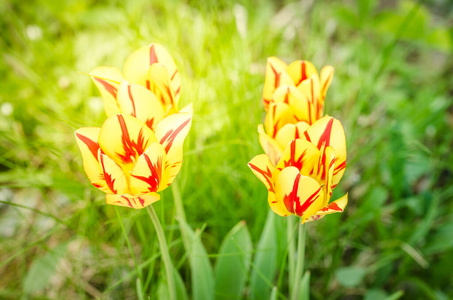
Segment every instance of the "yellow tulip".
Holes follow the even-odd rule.
[[[166,117],[160,120],[153,130],[142,120],[127,114],[119,114],[111,116],[105,121],[101,128],[80,128],[75,133],[76,140],[82,155],[85,172],[93,185],[106,193],[106,203],[140,209],[160,199],[158,192],[163,190],[170,185],[181,168],[183,152],[182,148],[184,140],[188,133],[191,126],[192,114],[187,112],[179,112]],[[154,114],[153,110],[147,113]]]
[[[134,115],[133,113],[142,110],[136,105],[134,108],[134,103],[138,97],[142,98],[142,108],[146,110],[146,102],[160,102],[162,108],[156,113],[156,117],[163,116],[178,112],[178,106],[180,94],[181,81],[179,72],[173,59],[163,46],[156,44],[151,44],[135,51],[125,61],[122,74],[117,67],[98,67],[91,71],[90,75],[93,81],[99,90],[104,101],[105,111],[108,117],[121,113]]]
[[[329,116],[325,116],[303,131],[299,138],[290,141],[276,164],[271,161],[268,155],[262,154],[255,157],[248,164],[252,171],[265,185],[268,190],[268,201],[272,210],[279,215],[284,216],[294,214],[301,217],[302,223],[319,219],[328,214],[343,211],[347,204],[347,194],[336,201],[330,202],[333,188],[337,185],[343,175],[346,164],[346,146],[344,130],[340,122]]]
[[[274,164],[276,164],[285,148],[290,141],[297,138],[311,125],[323,116],[324,99],[328,88],[332,80],[334,71],[333,67],[329,66],[323,67],[320,78],[315,68],[310,62],[301,60],[293,62],[289,66],[279,59],[275,57],[269,57],[267,64],[267,68],[263,93],[263,99],[265,108],[267,112],[264,125],[259,125],[258,129],[260,142],[264,150],[269,156]]]

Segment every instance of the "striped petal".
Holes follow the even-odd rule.
[[[300,174],[307,176],[312,176],[313,174],[317,174],[317,168],[319,160],[320,155],[320,151],[311,143],[305,140],[298,139],[290,142],[290,143],[285,149],[280,160],[277,165],[276,170],[274,173],[274,180],[278,179],[278,173],[285,168],[290,167],[294,167],[299,170]]]
[[[178,97],[177,99],[175,93],[171,86],[171,82],[169,74],[166,68],[163,64],[157,63],[152,65],[149,69],[148,76],[150,80],[150,90],[160,99],[161,103],[164,108],[165,113],[172,113],[177,112]]]
[[[269,157],[274,166],[278,163],[278,162],[284,149],[284,147],[265,133],[262,123],[258,126],[259,140],[259,141],[264,151]]]
[[[289,66],[288,65],[287,72],[292,79],[295,85],[295,86],[299,86],[301,83],[314,75],[318,76],[317,70],[311,62],[302,60],[292,62]]]
[[[323,216],[329,214],[341,212],[343,212],[348,202],[348,193],[340,198],[332,202],[326,206],[324,207],[315,214],[315,216]]]
[[[283,217],[285,217],[291,215],[291,214],[286,208],[283,202],[284,201],[279,201],[276,196],[275,193],[269,192],[268,195],[268,202],[271,209],[277,214]]]
[[[333,188],[332,182],[333,178],[333,174],[335,166],[335,155],[333,147],[327,147],[320,157],[320,162],[319,166],[318,173],[320,173],[320,178],[319,182],[323,182],[324,184],[325,197],[324,199],[323,206],[325,206],[329,203]]]
[[[302,218],[302,222],[320,210],[322,206],[324,195],[324,191],[318,182],[314,179],[300,174],[299,170],[295,167],[289,167],[282,170],[279,175],[275,185],[277,198],[281,200],[288,211]]]
[[[334,73],[334,68],[331,66],[325,66],[321,71],[320,77],[321,91],[321,98],[323,102],[327,92],[327,91],[332,81]]]
[[[75,136],[77,143],[82,155],[84,169],[88,178],[93,185],[101,190],[105,192],[110,192],[105,180],[102,169],[98,160],[98,152],[100,148],[98,143],[98,139],[100,128],[80,128],[75,132]]]
[[[264,124],[267,134],[274,139],[276,135],[280,128],[289,123],[296,123],[296,119],[294,117],[293,112],[288,104],[284,103],[271,103],[269,109],[268,113],[266,115]]]
[[[284,85],[276,89],[273,95],[272,100],[273,103],[285,103],[290,105],[292,118],[297,122],[303,121],[310,122],[309,118],[312,110],[312,105],[309,101],[308,97],[300,91],[300,90],[293,86]]]
[[[266,187],[270,193],[274,193],[274,185],[272,179],[272,174],[274,170],[274,167],[269,158],[266,154],[260,154],[262,155],[255,156],[248,164],[252,171],[258,178]]]
[[[138,157],[143,153],[144,153],[149,144],[156,141],[156,138],[152,130],[147,127],[146,124],[131,116],[127,115],[118,114],[107,119],[104,123],[99,134],[99,144],[102,151],[115,161],[123,170],[127,177],[132,169]]]
[[[110,192],[109,193],[117,194],[121,194],[126,193],[128,189],[127,180],[125,175],[122,169],[110,158],[106,155],[99,149],[98,155],[100,164],[102,168],[103,173],[106,183],[109,188]]]
[[[151,44],[141,48],[131,54],[126,60],[123,70],[125,79],[133,83],[139,84],[150,89],[150,84],[151,84],[148,72],[150,67],[151,66],[157,63],[162,64],[165,68],[171,81],[171,88],[175,94],[175,98],[179,99],[180,89],[181,84],[179,72],[173,59],[163,46],[156,44]]]
[[[167,187],[164,176],[164,167],[166,156],[164,148],[158,143],[154,141],[138,159],[131,173],[130,182],[130,189],[133,194],[141,194],[159,191]]]
[[[145,207],[159,200],[161,196],[157,193],[151,192],[153,193],[142,194],[144,195],[139,195],[121,194],[123,195],[107,194],[106,197],[106,203],[112,205],[134,208],[135,209],[140,209]]]
[[[324,102],[320,98],[320,86],[319,79],[317,75],[315,75],[302,82],[298,87],[298,88],[308,99],[311,104],[312,104],[310,114],[310,124],[312,124],[317,120],[322,117],[324,105]]]
[[[157,124],[164,116],[164,112],[159,100],[151,91],[140,85],[134,84],[130,84],[126,81],[124,81],[119,85],[118,99],[118,103],[122,113],[135,117],[146,124],[150,129],[154,130]]]
[[[186,137],[190,129],[192,121],[192,115],[189,113],[176,113],[166,117],[159,122],[156,128],[156,136],[157,140],[164,148],[167,156],[167,160],[169,164],[179,163],[182,161],[183,151],[183,144]],[[179,169],[176,170],[179,172]]]
[[[344,173],[346,162],[346,142],[344,130],[341,122],[329,116],[326,116],[317,121],[305,131],[303,138],[312,143],[320,150],[329,146],[334,149],[336,159],[335,162],[335,167],[333,175],[333,188],[337,185]]]
[[[263,90],[263,101],[265,110],[268,111],[269,105],[271,101],[273,93],[279,86],[284,85],[294,85],[294,84],[291,78],[286,72],[287,65],[281,60],[275,57],[269,57],[267,61],[265,80]]]
[[[117,101],[118,88],[121,81],[123,81],[123,77],[120,70],[114,67],[98,67],[94,69],[89,73],[91,78],[100,92],[104,102],[104,107],[107,117],[120,113],[120,110]]]
[[[306,122],[300,122],[296,124],[287,124],[280,129],[277,134],[275,140],[282,148],[283,150],[292,140],[297,139],[299,139],[309,126]]]

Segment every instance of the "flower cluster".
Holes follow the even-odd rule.
[[[324,100],[329,86],[332,80],[334,71],[333,67],[329,66],[324,67],[319,76],[315,67],[308,61],[295,61],[288,65],[276,57],[270,57],[267,62],[266,76],[263,91],[263,101],[266,114],[264,125],[258,125],[259,139],[265,153],[254,157],[248,164],[252,171],[265,185],[268,190],[268,201],[272,210],[279,215],[286,216],[293,214],[301,217],[302,223],[319,219],[328,214],[343,211],[347,204],[347,195],[330,203],[333,188],[337,185],[343,175],[346,164],[346,144],[344,130],[340,122],[334,118],[327,115],[323,116]]]
[[[183,156],[183,142],[189,131],[192,120],[192,105],[178,110],[180,90],[180,77],[177,67],[169,53],[161,45],[151,44],[136,51],[127,58],[122,71],[113,67],[99,67],[90,72],[90,76],[101,93],[107,118],[101,128],[87,127],[78,129],[75,133],[77,143],[82,154],[84,169],[89,179],[93,185],[106,193],[106,202],[110,204],[135,208],[142,208],[160,199],[158,192],[170,185],[180,170]]]

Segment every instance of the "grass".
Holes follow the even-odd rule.
[[[181,104],[194,103],[193,127],[185,144],[184,165],[177,179],[188,222],[194,228],[203,228],[202,240],[213,261],[227,232],[241,220],[245,220],[255,246],[258,242],[268,211],[266,190],[247,167],[247,161],[261,152],[256,127],[265,118],[261,100],[266,57],[277,56],[289,62],[299,59],[311,60],[318,69],[327,64],[335,67],[335,77],[326,97],[326,112],[341,120],[345,128],[348,147],[348,164],[345,175],[334,193],[334,197],[349,191],[350,201],[345,213],[331,216],[308,225],[305,265],[311,272],[311,299],[381,299],[391,295],[405,299],[453,299],[452,271],[453,265],[453,187],[452,125],[453,9],[445,2],[399,2],[394,6],[377,5],[374,1],[324,2],[301,2],[243,1],[239,2],[153,1],[104,2],[94,1],[40,1],[29,5],[11,0],[0,4],[1,46],[0,133],[0,298],[80,299],[93,297],[122,299],[137,298],[136,267],[128,248],[129,242],[143,276],[142,290],[153,299],[158,292],[163,272],[155,234],[145,210],[118,209],[128,240],[124,237],[113,206],[106,206],[103,193],[92,187],[83,172],[81,158],[72,135],[75,129],[85,126],[100,126],[105,117],[98,92],[85,73],[100,65],[122,66],[124,59],[134,50],[151,42],[163,43],[174,57],[182,76]],[[173,261],[190,292],[190,272],[178,225],[174,217],[175,209],[171,187],[154,206],[163,225]],[[283,278],[282,289],[288,284]]]

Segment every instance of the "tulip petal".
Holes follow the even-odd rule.
[[[272,103],[285,103],[291,106],[291,118],[293,123],[302,121],[309,122],[309,118],[312,110],[312,105],[307,96],[294,86],[283,85],[276,89],[272,97]]]
[[[322,216],[329,214],[340,212],[343,212],[348,202],[348,193],[340,198],[332,202],[318,211],[315,215]]]
[[[127,180],[125,175],[122,169],[110,158],[106,155],[99,148],[98,156],[100,164],[102,168],[103,173],[106,183],[110,190],[109,193],[117,194],[121,194],[126,193],[128,189]]]
[[[164,116],[164,112],[161,104],[159,100],[151,91],[140,85],[134,84],[130,84],[126,81],[124,81],[119,85],[118,99],[118,103],[122,113],[135,117],[146,124],[150,129],[154,130],[157,124]]]
[[[317,70],[311,62],[302,60],[292,62],[289,66],[288,65],[287,72],[292,79],[295,85],[295,86],[299,86],[301,83],[309,78],[314,75],[318,76]]]
[[[274,170],[274,166],[273,166],[269,157],[265,154],[261,154],[254,157],[248,164],[252,171],[265,186],[270,193],[274,193],[274,185],[272,179],[272,174]]]
[[[275,140],[284,149],[292,140],[301,138],[303,134],[309,126],[306,122],[300,122],[296,124],[287,124],[280,129],[277,134]]]
[[[98,67],[94,69],[89,73],[91,78],[97,87],[100,92],[104,102],[104,107],[107,117],[120,113],[120,110],[117,102],[117,98],[118,88],[121,81],[123,81],[123,77],[120,70],[114,67]]]
[[[103,175],[103,172],[98,160],[98,152],[99,148],[98,139],[100,128],[87,128],[79,128],[75,133],[77,144],[81,152],[82,156],[84,169],[88,178],[93,185],[98,188],[104,192],[110,192]]]
[[[276,172],[274,172],[274,179],[276,179],[279,172],[285,168],[290,166],[295,167],[299,170],[301,175],[308,176],[312,176],[313,174],[317,174],[317,168],[319,160],[320,155],[320,151],[311,143],[305,140],[299,139],[291,141],[284,151],[281,158],[276,167]]]
[[[189,113],[176,113],[166,117],[159,122],[156,128],[156,136],[157,140],[164,148],[167,155],[167,159],[170,165],[181,161],[183,153],[182,148],[185,139],[190,129],[192,121],[192,115]],[[179,168],[177,171],[179,172]]]
[[[299,170],[295,167],[287,167],[281,171],[275,185],[277,198],[282,200],[286,208],[289,212],[301,217],[302,221],[307,219],[321,209],[324,196],[324,191],[318,182],[314,179],[300,174]]]
[[[263,101],[265,110],[268,111],[269,105],[271,101],[273,93],[279,86],[284,85],[294,85],[294,84],[291,78],[286,72],[287,64],[275,57],[269,57],[267,61],[265,80],[263,90]]]
[[[259,141],[264,151],[269,157],[273,165],[276,165],[278,162],[284,149],[284,147],[265,133],[262,123],[258,126],[259,140]]]
[[[333,174],[335,166],[335,155],[333,147],[327,147],[321,155],[320,158],[320,162],[318,172],[320,176],[319,182],[323,182],[325,186],[324,188],[325,194],[324,203],[323,201],[323,206],[325,206],[329,203],[333,188],[332,184]]]
[[[159,191],[167,187],[164,176],[164,166],[166,159],[165,149],[157,142],[153,142],[142,155],[140,155],[131,173],[130,182],[130,189],[133,194],[141,194]]]
[[[189,114],[193,115],[193,105],[194,104],[190,103],[178,111],[182,113],[182,112],[191,113]]]
[[[323,110],[324,106],[324,102],[320,98],[320,87],[318,75],[314,75],[301,83],[298,88],[308,99],[311,104],[309,116],[310,120],[309,124],[313,124],[317,120],[322,117]]]
[[[283,202],[277,200],[275,193],[271,192],[269,192],[268,195],[268,202],[271,209],[277,214],[283,217],[285,217],[291,215],[291,214],[286,208]]]
[[[179,72],[173,59],[163,46],[158,44],[151,44],[141,48],[131,54],[126,60],[123,70],[125,79],[133,83],[139,84],[148,88],[149,89],[151,84],[148,72],[150,67],[155,63],[159,63],[165,66],[169,77],[171,81],[171,89],[175,92],[175,97],[179,97],[181,84]]]
[[[164,108],[165,113],[172,112],[176,112],[177,110],[178,99],[175,94],[175,90],[173,90],[171,86],[171,82],[169,74],[165,66],[159,63],[156,63],[150,66],[148,76],[150,80],[150,90],[160,99],[161,103]]]
[[[289,123],[295,123],[297,122],[294,116],[293,112],[288,104],[284,103],[271,103],[269,107],[269,111],[266,115],[264,124],[267,134],[274,139],[276,135],[280,128]]]
[[[327,92],[327,91],[332,81],[334,74],[334,68],[331,66],[325,66],[321,71],[320,77],[321,93],[321,98],[323,102]]]
[[[346,162],[346,142],[344,130],[341,122],[329,116],[326,116],[317,121],[304,132],[303,138],[312,143],[320,150],[326,147],[332,147],[334,150],[336,159],[335,162],[335,167],[333,175],[333,188],[337,185],[344,173]]]
[[[136,195],[124,194],[120,195],[110,194],[106,194],[106,204],[114,205],[139,209],[143,208],[159,200],[161,196],[157,193],[151,192],[153,193],[149,193],[141,195]]]
[[[118,114],[107,119],[104,123],[99,134],[99,144],[102,151],[116,162],[123,170],[126,175],[131,171],[138,157],[146,150],[150,143],[155,142],[156,138],[152,130],[147,127],[146,124],[131,116],[127,115]]]

